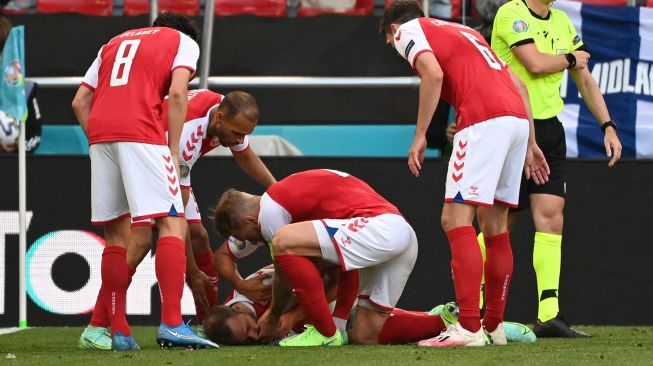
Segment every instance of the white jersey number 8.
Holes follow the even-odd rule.
[[[502,69],[501,65],[496,59],[491,51],[485,46],[479,43],[478,39],[473,35],[463,31],[459,32],[474,44],[474,45],[479,51],[483,56],[491,68],[498,70]]]
[[[142,40],[124,40],[120,45],[117,51],[111,74],[110,86],[119,86],[126,85],[129,80],[129,75],[134,57],[141,41]]]

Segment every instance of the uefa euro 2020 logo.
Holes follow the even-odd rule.
[[[516,33],[520,33],[527,32],[529,27],[528,28],[528,24],[523,20],[517,20],[513,23],[512,27],[514,32]]]
[[[22,86],[24,82],[24,77],[22,68],[19,60],[15,60],[6,66],[4,70],[4,81],[11,87],[15,87]]]

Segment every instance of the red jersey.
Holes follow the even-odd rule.
[[[199,45],[188,36],[174,29],[165,27],[153,27],[127,31],[113,38],[101,48],[96,59],[85,75],[82,85],[94,91],[88,123],[88,132],[89,144],[105,142],[137,142],[160,145],[166,145],[165,128],[162,121],[162,103],[169,89],[172,77],[172,71],[177,68],[187,68],[194,73],[199,55]]]
[[[199,158],[220,145],[219,139],[215,136],[209,133],[210,113],[214,108],[218,107],[223,98],[222,95],[211,91],[207,89],[194,90],[188,91],[188,104],[187,113],[184,126],[181,133],[179,145],[180,179],[180,184],[182,189],[189,188],[191,184],[190,172],[193,166]],[[249,147],[249,140],[246,135],[243,142],[244,143],[230,147],[231,150],[237,152],[243,151]],[[163,127],[167,132],[168,120],[168,98],[163,103]]]
[[[434,54],[443,71],[442,98],[454,106],[456,113],[456,123],[459,131],[473,124],[502,116],[513,116],[521,118],[527,118],[523,101],[512,81],[506,65],[494,53],[481,35],[476,31],[463,25],[430,18],[418,18],[402,24],[394,35],[394,45],[398,52],[415,68],[415,60],[426,51]]]
[[[270,186],[262,198],[259,219],[263,237],[267,240],[271,240],[276,230],[283,225],[291,223],[322,219],[348,219],[356,217],[372,217],[384,214],[400,214],[399,210],[363,181],[349,174],[335,170],[319,169],[305,171],[293,174]]]

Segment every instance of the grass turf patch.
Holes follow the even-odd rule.
[[[305,365],[311,366],[332,365],[378,366],[384,365],[504,365],[512,363],[534,365],[650,365],[653,359],[653,327],[578,327],[593,334],[592,339],[540,339],[534,344],[510,344],[504,347],[430,349],[418,348],[414,345],[388,346],[355,346],[312,348],[287,348],[272,346],[226,347],[217,350],[206,350],[190,351],[179,349],[161,351],[155,341],[156,327],[133,327],[132,332],[142,349],[136,352],[86,351],[78,349],[77,342],[83,328],[35,328],[0,336],[0,365],[126,365],[155,365],[159,366],[204,364],[225,366],[232,365],[249,365],[282,366]],[[13,354],[16,358],[7,358],[7,354]]]

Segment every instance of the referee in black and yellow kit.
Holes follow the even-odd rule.
[[[491,46],[494,51],[526,84],[529,94],[535,126],[537,143],[544,153],[551,170],[550,180],[545,184],[539,186],[530,181],[522,181],[520,200],[520,207],[509,215],[509,225],[514,223],[517,211],[525,209],[530,205],[536,232],[534,237],[533,264],[536,272],[539,304],[538,315],[534,331],[538,337],[586,338],[589,334],[572,329],[559,313],[558,294],[561,261],[561,250],[565,193],[565,170],[566,146],[564,128],[556,116],[563,110],[563,102],[560,96],[560,88],[564,70],[569,70],[588,108],[599,123],[597,127],[603,130],[606,153],[609,159],[608,165],[612,167],[620,159],[622,147],[617,135],[617,124],[611,119],[600,89],[588,69],[589,54],[568,16],[563,12],[551,7],[552,0],[511,0],[499,8],[494,21]],[[483,250],[484,243],[481,235],[479,241]]]

